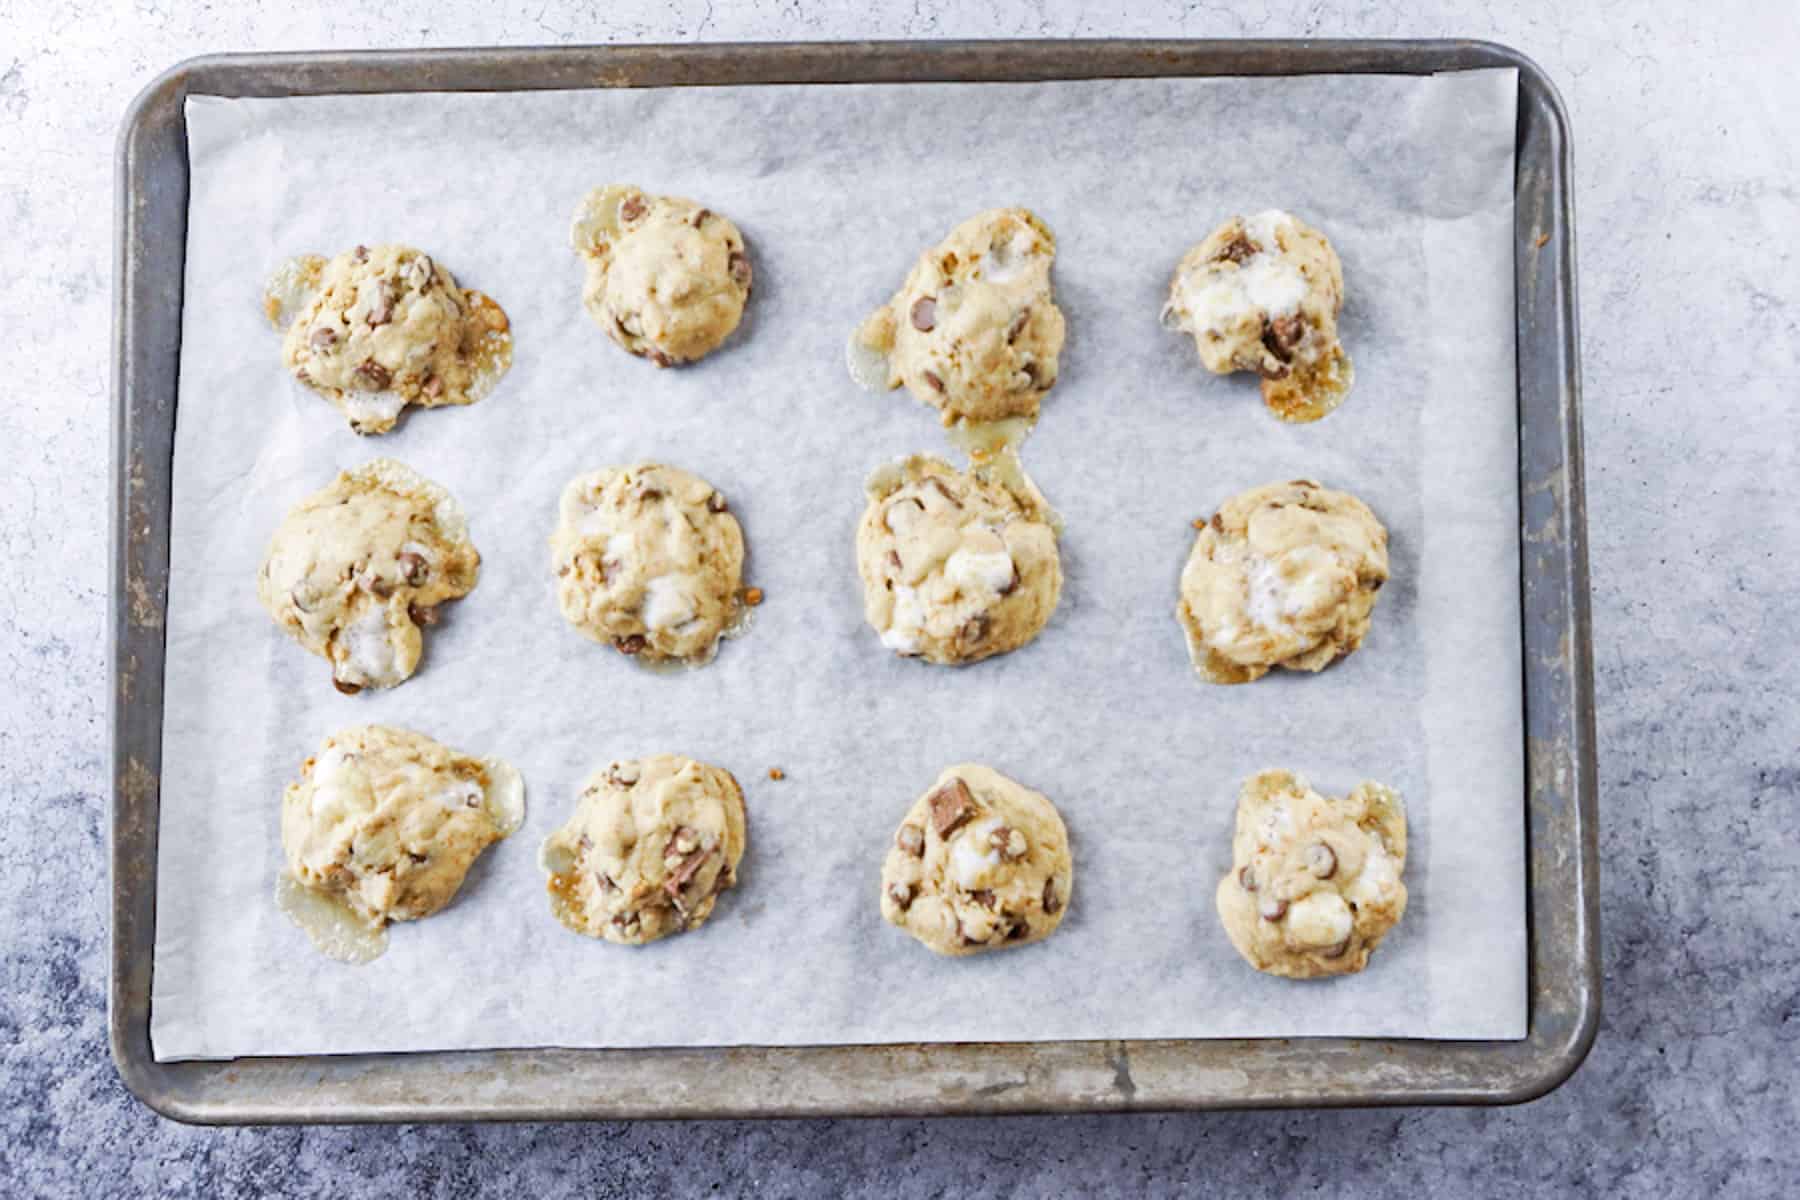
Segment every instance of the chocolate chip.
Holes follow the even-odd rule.
[[[708,498],[706,506],[709,511],[716,514],[728,512],[729,507],[727,501],[721,494],[715,491]]]
[[[1043,911],[1050,916],[1061,910],[1062,902],[1056,891],[1054,878],[1046,880],[1043,891],[1042,902]]]
[[[905,911],[909,908],[913,898],[913,887],[909,884],[896,882],[889,885],[887,889],[887,895],[901,911]]]
[[[933,826],[940,838],[947,837],[974,815],[976,805],[972,795],[965,783],[959,778],[953,778],[930,795],[928,805]]]
[[[411,551],[403,551],[397,556],[402,575],[408,584],[415,586],[423,585],[429,577],[430,572],[429,563],[422,555]]]
[[[625,199],[619,208],[619,216],[625,221],[634,221],[642,217],[647,210],[647,203],[641,195],[634,194]]]
[[[930,332],[935,326],[936,303],[934,297],[926,296],[917,299],[910,308],[910,321],[914,328],[921,332]]]
[[[923,371],[923,377],[926,383],[939,393],[944,393],[946,389],[945,385],[939,376],[929,370]]]
[[[613,639],[615,647],[619,652],[628,655],[636,655],[645,649],[647,645],[647,640],[642,634],[633,634]]]
[[[1214,530],[1220,533],[1224,533],[1224,525],[1221,513],[1215,512],[1212,516],[1209,523]]]
[[[369,256],[369,250],[367,246],[359,244],[354,248],[353,255],[354,261],[359,263],[366,262]]]
[[[1272,922],[1280,920],[1286,913],[1289,906],[1287,900],[1269,897],[1264,899],[1259,907],[1260,914],[1264,919]]]
[[[1329,879],[1336,873],[1338,866],[1338,859],[1334,850],[1327,843],[1319,842],[1309,847],[1306,853],[1306,862],[1309,870],[1317,879]]]
[[[753,270],[747,255],[739,251],[732,251],[728,258],[728,268],[730,276],[735,283],[747,290],[751,288],[753,280]]]
[[[344,695],[357,695],[362,689],[361,685],[333,678],[334,688]]]
[[[408,607],[408,615],[413,624],[420,627],[428,627],[435,626],[440,619],[436,606],[423,606],[412,602]]]
[[[1255,874],[1250,866],[1246,865],[1239,870],[1238,877],[1240,885],[1244,890],[1252,892],[1256,891],[1258,887],[1258,882]]]
[[[1249,258],[1259,253],[1259,247],[1240,232],[1226,246],[1216,253],[1212,261],[1229,261],[1240,265]]]
[[[1024,833],[1003,825],[992,830],[989,836],[990,845],[1005,859],[1015,861],[1025,856],[1027,849],[1027,842]]]
[[[712,215],[710,209],[702,208],[693,216],[691,223],[696,230],[702,228],[706,220]]]
[[[382,391],[388,388],[392,382],[391,372],[384,366],[371,358],[366,360],[356,368],[354,374],[355,380],[365,385],[362,390]]]
[[[336,330],[328,326],[320,326],[314,329],[309,339],[310,346],[317,351],[327,351],[337,343],[339,336]]]
[[[924,848],[924,831],[920,826],[910,823],[904,823],[897,832],[895,839],[896,846],[905,853],[913,857],[922,857]]]

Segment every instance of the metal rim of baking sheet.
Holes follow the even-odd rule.
[[[1535,63],[1511,48],[1479,41],[1059,41],[590,47],[207,56],[180,64],[147,86],[130,108],[118,141],[111,568],[111,1052],[126,1087],[159,1114],[193,1123],[353,1122],[989,1113],[1524,1102],[1555,1088],[1577,1069],[1599,1022],[1597,807],[1569,125],[1558,91]],[[413,91],[491,91],[790,83],[1004,82],[1128,77],[1372,73],[1413,74],[1497,67],[1519,69],[1515,236],[1525,722],[1530,1018],[1526,1040],[1498,1042],[1325,1038],[670,1049],[534,1049],[155,1062],[149,1038],[171,479],[188,189],[184,100],[190,95],[249,97]]]

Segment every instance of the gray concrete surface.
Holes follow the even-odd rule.
[[[894,4],[865,19],[847,6],[690,0],[567,5],[543,0],[387,0],[375,5],[0,0],[0,646],[7,681],[0,691],[0,1193],[8,1195],[466,1195],[470,1194],[1000,1196],[1194,1194],[1774,1196],[1800,1194],[1796,1044],[1800,1039],[1800,710],[1791,670],[1800,615],[1800,271],[1791,240],[1800,226],[1800,25],[1789,3],[1722,0],[1703,6],[1366,0],[1340,7],[1294,0],[1088,8],[1071,3]],[[1330,1112],[998,1120],[215,1131],[170,1125],[139,1107],[119,1085],[105,1050],[103,628],[112,145],[117,122],[135,90],[170,62],[205,50],[646,40],[976,36],[1347,35],[1497,37],[1536,57],[1565,90],[1576,132],[1601,762],[1606,1022],[1591,1058],[1571,1083],[1540,1102],[1513,1110]]]

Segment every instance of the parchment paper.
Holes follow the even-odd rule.
[[[1517,1038],[1527,1029],[1511,229],[1515,74],[1496,70],[1443,76],[682,90],[188,101],[192,186],[176,451],[153,1026],[158,1058],[550,1045],[609,1046],[1334,1035]],[[1060,237],[1054,282],[1070,331],[1060,379],[1024,452],[1028,469],[1067,519],[1061,609],[1028,649],[960,671],[893,658],[863,624],[852,543],[868,469],[910,451],[951,453],[932,413],[903,392],[870,396],[846,376],[846,335],[899,284],[917,253],[980,208],[1029,204]],[[414,727],[468,752],[508,757],[528,780],[526,826],[486,854],[446,912],[393,930],[388,955],[363,968],[326,961],[274,907],[281,788],[332,729],[372,720]],[[349,697],[259,609],[253,580],[268,538],[287,509],[350,464],[395,455],[455,492],[484,559],[480,585],[428,638],[423,670],[397,690]],[[1195,519],[1243,487],[1305,475],[1358,493],[1389,525],[1393,571],[1363,651],[1324,673],[1214,688],[1192,674],[1173,609]],[[423,247],[512,315],[517,365],[495,394],[471,408],[412,413],[396,434],[359,440],[331,406],[288,381],[257,303],[267,271],[287,256],[391,240]],[[723,489],[748,532],[751,582],[768,594],[752,630],[701,671],[653,675],[573,633],[555,610],[546,546],[562,484],[582,470],[643,458],[679,463]],[[1370,776],[1403,791],[1411,821],[1407,916],[1361,976],[1306,985],[1257,975],[1232,951],[1213,910],[1241,778],[1268,765],[1293,766],[1337,793]],[[551,919],[535,852],[596,764],[664,750],[723,764],[746,786],[752,833],[741,879],[704,930],[636,950],[578,938]],[[938,960],[878,917],[878,865],[902,812],[945,764],[982,761],[1052,796],[1070,826],[1076,865],[1071,914],[1045,944],[966,960]],[[1214,379],[1157,319],[1173,264],[1222,217],[1275,205],[1327,230],[1344,259],[1355,392],[1321,424],[1289,427],[1266,413],[1250,378]],[[733,217],[749,239],[757,281],[745,325],[725,350],[695,368],[660,371],[619,351],[584,315],[567,225],[586,189],[613,180],[692,197]]]

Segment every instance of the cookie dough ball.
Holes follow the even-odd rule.
[[[587,265],[583,301],[591,318],[621,347],[662,367],[696,360],[715,350],[738,325],[752,286],[752,269],[741,233],[729,219],[688,199],[650,195],[633,186],[614,184],[589,192],[577,212],[571,231],[571,244]]]
[[[1206,368],[1219,375],[1245,369],[1262,375],[1264,400],[1284,420],[1317,420],[1339,404],[1351,383],[1351,363],[1338,340],[1336,319],[1343,305],[1344,286],[1340,260],[1325,236],[1286,212],[1270,209],[1249,218],[1232,217],[1186,254],[1175,272],[1163,314],[1164,325],[1191,334]]]
[[[867,484],[868,503],[859,526],[856,546],[867,620],[885,646],[901,655],[949,665],[970,663],[1019,648],[1038,636],[1057,606],[1062,580],[1054,516],[1042,496],[1020,472],[1010,481],[997,472],[962,473],[936,457],[915,456],[874,472]]]
[[[1364,782],[1342,800],[1321,796],[1297,773],[1272,769],[1251,777],[1243,787],[1237,808],[1232,868],[1217,888],[1217,906],[1224,929],[1241,956],[1259,971],[1295,979],[1360,972],[1379,943],[1404,914],[1408,892],[1400,879],[1405,867],[1407,831],[1400,795],[1379,783]]]
[[[300,779],[288,785],[283,796],[281,834],[288,870],[294,882],[340,906],[366,927],[378,930],[390,922],[420,919],[443,909],[458,891],[472,863],[488,846],[516,831],[524,817],[524,787],[518,772],[500,759],[468,757],[416,732],[372,724],[327,736],[318,753],[303,763]]]
[[[465,518],[450,493],[398,461],[382,458],[341,473],[332,484],[299,503],[273,534],[257,580],[259,597],[272,618],[309,651],[330,661],[334,683],[342,693],[395,686],[413,675],[422,654],[422,628],[438,622],[437,605],[465,596],[476,586],[481,557],[469,540]]]
[[[878,379],[888,389],[904,383],[916,398],[940,410],[945,424],[1036,417],[1042,397],[1055,385],[1065,333],[1064,319],[1053,299],[1050,272],[1055,252],[1055,236],[1034,214],[1020,207],[986,211],[958,225],[942,242],[924,253],[892,300],[870,316],[852,339],[852,371],[860,380]],[[857,364],[859,355],[884,356],[885,364],[876,372]]]
[[[1362,646],[1379,590],[1388,578],[1387,531],[1366,505],[1348,493],[1332,491],[1306,479],[1257,487],[1232,498],[1201,528],[1181,577],[1178,611],[1196,670],[1211,683],[1232,684],[1257,680],[1274,667],[1317,672]]]
[[[562,494],[559,525],[551,540],[559,606],[565,619],[590,638],[647,661],[680,660],[699,664],[710,660],[742,611],[740,589],[745,550],[742,533],[723,496],[704,480],[677,468],[646,463],[598,470],[572,479]]]
[[[687,758],[666,754],[633,761],[614,762],[586,779],[572,820],[543,843],[539,861],[550,877],[548,888],[553,915],[572,931],[621,944],[641,945],[671,934],[699,928],[712,914],[719,893],[735,885],[738,865],[746,849],[747,822],[741,787],[728,771]]]
[[[293,294],[312,282],[311,293],[286,328],[282,360],[298,381],[325,396],[342,411],[357,434],[381,434],[393,428],[403,408],[469,404],[487,395],[511,364],[512,348],[508,319],[498,305],[480,292],[460,288],[451,274],[426,254],[402,245],[359,246],[326,262],[303,259],[278,271],[269,288],[267,310],[276,322],[295,308]]]
[[[1067,833],[1059,813],[1047,798],[986,767],[966,763],[948,768],[909,810],[886,857],[880,878],[882,916],[940,955],[960,956],[1029,943],[1048,937],[1060,924],[1072,896],[1072,865]]]

